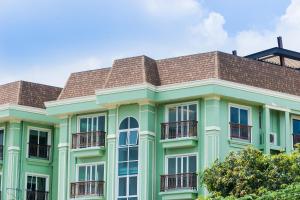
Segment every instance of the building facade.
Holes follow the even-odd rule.
[[[1,173],[1,198],[9,200],[27,199],[32,200],[106,199],[111,200],[153,200],[194,199],[199,196],[208,194],[200,184],[200,173],[217,159],[224,159],[230,151],[237,151],[251,144],[267,154],[293,151],[294,144],[300,141],[300,71],[294,66],[272,64],[257,57],[244,58],[220,52],[205,53],[159,60],[154,60],[145,56],[140,56],[115,60],[112,67],[71,74],[63,89],[21,81],[0,86],[0,111]]]

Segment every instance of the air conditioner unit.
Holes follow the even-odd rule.
[[[277,145],[277,134],[273,132],[271,132],[270,135],[270,143],[274,145]]]

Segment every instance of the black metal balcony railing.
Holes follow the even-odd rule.
[[[50,156],[50,153],[51,145],[47,145],[37,144],[28,143],[29,153],[29,157],[31,157],[47,159],[49,160]]]
[[[71,198],[74,198],[82,196],[92,196],[90,195],[103,196],[104,194],[104,181],[87,181],[85,182],[79,182],[71,183],[71,195],[70,193]]]
[[[300,143],[300,133],[293,133],[293,144],[294,146],[299,143]]]
[[[197,174],[195,173],[184,173],[180,174],[166,175],[161,175],[161,180],[160,191],[163,192],[168,190],[181,189],[188,189],[197,190]]]
[[[247,141],[251,142],[251,132],[252,126],[239,124],[231,123],[230,124],[230,137],[231,139],[234,138],[245,140],[249,140]]]
[[[74,149],[81,148],[96,147],[105,146],[105,135],[106,133],[102,131],[95,131],[95,132],[77,133],[72,135],[72,148]]]
[[[184,121],[172,122],[162,123],[161,126],[161,138],[162,140],[167,139],[172,139],[186,137],[196,137],[197,135],[197,126],[198,122],[194,120],[190,120],[192,121]]]
[[[35,191],[27,190],[26,193],[26,200],[48,200],[49,198],[49,192],[43,191]]]
[[[2,144],[1,146],[0,144],[0,159],[2,162],[3,158],[3,149],[4,149]],[[1,197],[0,196],[0,198],[1,198]]]

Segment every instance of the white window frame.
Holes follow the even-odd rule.
[[[105,113],[94,113],[96,114],[91,114],[81,115],[77,116],[77,133],[80,133],[80,120],[84,118],[91,118],[95,117],[104,116],[105,118],[104,130],[106,133],[107,127],[107,114]],[[98,128],[98,123],[99,123],[97,119],[97,126]]]
[[[115,182],[116,190],[116,199],[121,198],[137,197],[138,200],[139,198],[139,191],[140,171],[140,125],[138,120],[133,116],[126,116],[121,120],[119,122],[118,127],[118,131],[116,137],[116,155],[117,153],[116,160],[116,184]],[[118,168],[119,160],[119,136],[120,132],[125,132],[129,133],[131,131],[137,131],[138,133],[137,143],[138,142],[137,148],[138,146],[138,173],[133,175],[123,175],[119,176],[118,174],[119,166]],[[134,118],[138,123],[138,128],[119,129],[121,124],[126,118]],[[137,195],[133,196],[128,196],[129,195],[129,186],[128,188],[129,182],[129,178],[131,177],[137,177]],[[119,193],[119,178],[127,178],[126,181],[126,194],[128,194],[127,196],[121,196],[120,198]]]
[[[251,130],[250,141],[248,142],[252,143],[253,131],[252,132],[253,127],[252,123],[252,108],[251,106],[247,106],[233,103],[229,103],[228,106],[228,138],[231,140],[237,140],[244,141],[246,140],[236,138],[232,139],[231,139],[230,135],[231,133],[230,125],[231,119],[231,109],[230,109],[231,107],[238,108],[239,110],[241,109],[248,110],[248,126],[251,126],[252,127]],[[239,120],[240,122],[240,119]]]
[[[50,176],[45,174],[34,173],[26,172],[25,175],[25,180],[24,199],[26,199],[27,193],[27,186],[28,176],[31,176],[41,178],[45,178],[46,180],[46,191],[44,192],[48,192],[48,194],[50,199],[50,189],[49,185],[50,187],[49,179],[50,181]]]
[[[48,128],[44,128],[31,126],[28,126],[27,131],[27,142],[26,146],[27,148],[26,153],[27,151],[26,156],[26,158],[33,159],[43,159],[38,157],[35,158],[29,157],[29,145],[30,131],[33,130],[40,132],[40,131],[45,132],[49,133],[48,134],[47,139],[47,145],[50,145],[51,147],[49,150],[49,159],[48,159],[50,162],[52,153],[52,130]]]
[[[75,172],[76,176],[75,178],[76,182],[80,182],[79,179],[79,167],[84,167],[82,166],[86,167],[91,166],[95,166],[95,167],[99,165],[103,165],[103,180],[99,180],[102,181],[104,181],[105,183],[106,177],[106,173],[105,162],[103,161],[99,162],[84,163],[76,164],[76,170]],[[105,193],[105,185],[103,185],[103,190]],[[87,195],[90,196],[96,196],[94,195]],[[81,198],[83,197],[78,197]]]
[[[198,167],[198,153],[188,153],[186,154],[182,154],[170,155],[166,155],[165,158],[165,165],[164,174],[167,175],[172,175],[167,173],[169,173],[168,170],[168,163],[169,165],[168,160],[170,158],[175,158],[176,160],[176,167],[175,165],[176,170],[175,170],[177,174],[177,158],[181,158],[185,157],[194,156],[196,157],[196,172],[194,173],[197,173]],[[187,158],[187,169],[189,169],[189,163]],[[181,169],[183,169],[183,162],[181,162]],[[177,182],[176,180],[176,184],[177,186]],[[187,173],[189,173],[188,171]],[[181,183],[183,183],[182,181]]]

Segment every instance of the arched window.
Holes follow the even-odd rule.
[[[138,130],[139,126],[137,120],[131,117],[129,117],[124,119],[121,123],[119,128],[118,145],[118,200],[138,200],[137,194],[138,176]]]

